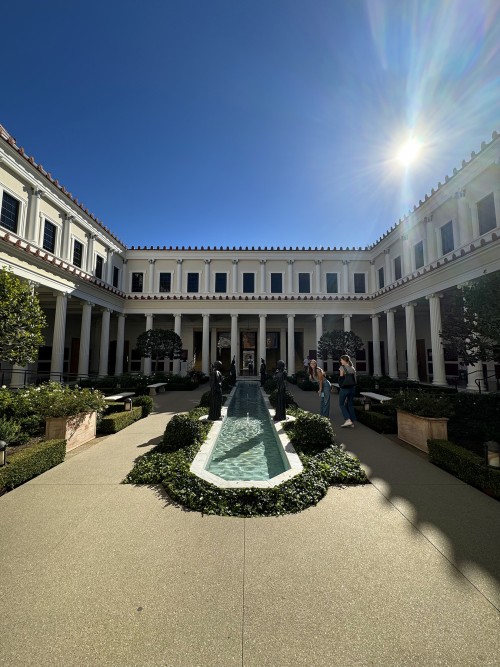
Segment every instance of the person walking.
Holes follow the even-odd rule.
[[[356,372],[349,355],[343,355],[340,357],[339,382],[339,406],[345,421],[341,426],[343,428],[347,427],[354,428],[354,423],[356,419],[353,400],[356,388]]]
[[[331,385],[324,372],[321,368],[317,366],[317,362],[315,359],[311,359],[309,363],[309,377],[311,381],[318,385],[318,394],[320,398],[320,414],[325,417],[329,418],[330,409]]]

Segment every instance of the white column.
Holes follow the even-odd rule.
[[[342,315],[344,322],[344,332],[350,332],[351,330],[351,314],[344,314]]]
[[[288,323],[287,347],[288,353],[288,357],[287,370],[289,375],[295,374],[295,358],[294,335],[294,315],[287,315]]]
[[[204,290],[207,295],[210,291],[210,269],[211,259],[205,259],[204,262]]]
[[[50,379],[56,381],[62,381],[64,358],[64,350],[67,304],[67,294],[57,293],[52,349],[51,365],[50,372]]]
[[[106,281],[108,285],[112,285],[113,279],[113,259],[114,251],[108,248],[107,250],[106,271]]]
[[[123,373],[124,341],[125,327],[125,320],[126,316],[119,312],[117,322],[117,341],[116,348],[115,371],[115,375],[118,376]]]
[[[290,259],[286,261],[288,266],[287,271],[287,276],[288,288],[287,290],[290,295],[294,292],[293,286],[294,288],[293,279],[293,266],[294,260]]]
[[[476,202],[470,200],[466,198],[470,211],[471,217],[472,237],[474,239],[479,237],[479,223],[477,207]]]
[[[180,314],[174,314],[174,332],[181,338],[182,315]],[[181,359],[173,359],[173,374],[180,374],[181,368]]]
[[[388,354],[389,376],[393,379],[398,379],[397,359],[396,348],[394,310],[390,309],[385,311],[387,324],[387,350]]]
[[[376,280],[375,260],[370,260],[370,283],[369,292],[372,293],[376,292],[378,288]]]
[[[83,378],[88,377],[89,367],[90,342],[92,309],[94,304],[87,301],[83,303],[80,336],[79,358],[78,369],[78,376]]]
[[[433,262],[437,259],[437,249],[436,234],[433,222],[433,215],[424,218],[426,238],[427,254],[427,263],[429,264]]]
[[[287,331],[285,327],[281,327],[280,330],[280,340],[279,355],[279,359],[285,361],[286,357],[286,347],[285,343],[287,336]]]
[[[127,267],[128,263],[128,259],[124,259],[123,262],[121,280],[121,288],[122,292],[126,292],[125,293],[130,291],[129,286],[128,272]]]
[[[433,374],[433,385],[442,386],[447,386],[446,378],[444,356],[444,352],[440,332],[442,329],[440,302],[441,295],[432,294],[427,297],[429,304],[429,309],[431,336],[432,362]]]
[[[210,349],[213,356],[210,360],[210,369],[213,362],[217,360],[217,329],[214,325],[210,330]]]
[[[385,274],[384,279],[385,287],[393,282],[392,275],[392,269],[391,262],[390,249],[385,249],[384,254]]]
[[[73,215],[63,214],[62,228],[61,251],[61,256],[64,261],[69,262],[71,261],[71,226],[74,219]]]
[[[209,354],[209,318],[210,318],[209,314],[202,314],[203,322],[202,345],[202,372],[208,375],[210,371]]]
[[[255,367],[260,369],[260,359],[263,358],[267,365],[266,350],[266,314],[259,314],[259,333],[258,357],[258,362],[256,361]]]
[[[403,277],[411,273],[412,268],[411,265],[410,251],[409,244],[409,234],[401,234],[402,248],[401,256],[402,260],[402,277]]]
[[[342,286],[341,293],[346,294],[350,292],[349,283],[349,266],[350,260],[342,260]]]
[[[315,260],[315,273],[316,281],[315,290],[317,295],[321,294],[321,287],[322,281],[321,270],[322,260]]]
[[[29,202],[28,217],[26,233],[26,239],[30,242],[37,243],[39,236],[39,222],[40,200],[44,194],[43,191],[32,187],[31,189]]]
[[[380,314],[371,315],[372,325],[372,338],[373,356],[373,360],[374,376],[379,378],[382,374],[381,366],[380,343],[380,335],[379,322]]]
[[[417,352],[416,344],[415,321],[414,309],[416,304],[410,301],[409,303],[403,304],[405,308],[406,330],[407,363],[408,367],[407,379],[413,381],[418,381],[419,379],[418,375]]]
[[[323,315],[315,315],[316,327],[316,351],[318,348],[318,343],[321,338],[323,334]]]
[[[102,313],[101,326],[100,352],[99,361],[99,369],[98,374],[102,377],[108,375],[109,341],[110,319],[111,309],[105,308]]]
[[[87,238],[87,245],[86,272],[90,274],[90,275],[94,275],[95,271],[94,260],[94,248],[95,234],[86,234]]]
[[[472,392],[478,392],[480,387],[476,384],[476,380],[480,381],[482,391],[485,391],[484,374],[483,376],[482,362],[480,361],[475,364],[467,364],[467,391]]]
[[[151,375],[152,371],[152,357],[143,357],[143,371],[144,375]],[[153,314],[145,314],[146,322],[145,330],[148,331],[153,329]]]
[[[239,367],[238,344],[238,314],[231,314],[231,361],[234,357],[235,359],[237,374],[239,374]]]
[[[260,263],[260,293],[265,295],[266,291],[266,264],[267,260],[261,258]]]
[[[232,292],[235,294],[239,293],[238,292],[238,264],[239,260],[237,259],[233,259],[232,262]]]
[[[177,259],[177,270],[176,283],[176,287],[175,291],[180,294],[184,293],[183,292],[183,284],[182,267],[183,259]]]
[[[154,293],[155,289],[155,267],[156,259],[149,259],[148,264],[148,290],[149,294]]]
[[[11,389],[17,388],[24,387],[27,382],[28,370],[28,366],[24,366],[17,364],[13,364],[12,366],[10,386]]]

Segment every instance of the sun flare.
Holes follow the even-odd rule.
[[[416,161],[421,151],[422,146],[420,142],[416,138],[411,138],[402,146],[398,153],[397,158],[400,163],[407,166]]]

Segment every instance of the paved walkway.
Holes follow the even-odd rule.
[[[163,394],[156,399],[158,413],[69,457],[63,464],[0,498],[0,665],[11,667],[89,667],[303,667],[368,666],[395,667],[440,665],[481,667],[500,665],[500,504],[428,463],[423,457],[360,425],[351,431],[337,430],[339,439],[360,458],[372,483],[354,488],[332,488],[319,505],[298,515],[257,519],[200,516],[171,505],[160,489],[119,484],[136,459],[156,442],[174,412],[194,406],[205,387],[191,393]],[[317,409],[318,396],[292,388],[301,406]],[[333,424],[341,422],[337,405],[333,412]]]

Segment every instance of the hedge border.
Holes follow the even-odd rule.
[[[8,459],[5,467],[0,468],[0,490],[8,489],[12,489],[24,483],[63,462],[66,454],[66,441],[62,439],[43,441],[37,444],[11,454]]]
[[[117,433],[141,418],[143,410],[141,405],[136,407],[132,407],[132,410],[128,411],[118,412],[107,415],[100,420],[98,424],[98,433],[102,435],[107,435]]]

